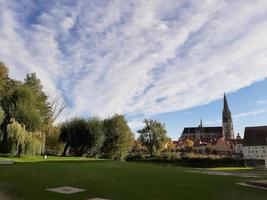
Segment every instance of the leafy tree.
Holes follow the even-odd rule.
[[[4,120],[5,116],[5,114],[1,106],[0,107],[0,151],[2,148],[2,143],[4,134],[1,128],[1,126]]]
[[[27,130],[30,131],[34,131],[39,129],[43,121],[43,117],[41,113],[40,112],[38,105],[39,103],[35,97],[33,91],[29,89],[30,88],[24,86],[20,86],[20,87],[14,89],[11,95],[6,97],[3,99],[4,103],[3,103],[5,111],[6,115],[7,113],[7,118],[15,118],[20,124],[24,124]]]
[[[60,139],[60,141],[65,143],[64,152],[63,150],[62,156],[66,156],[67,153],[69,148],[72,150],[75,155],[82,156],[96,156],[98,157],[101,153],[100,151],[103,144],[105,138],[103,130],[103,121],[95,117],[87,120],[86,120],[82,118],[74,118],[62,124],[60,131],[59,141]]]
[[[42,86],[40,80],[36,76],[36,74],[27,74],[26,78],[24,83],[15,80],[8,77],[8,68],[2,63],[0,63],[0,105],[3,109],[5,113],[5,117],[1,126],[2,137],[0,135],[0,139],[2,138],[1,151],[4,152],[8,152],[8,138],[7,127],[10,122],[10,118],[15,118],[20,125],[25,126],[25,130],[35,132],[41,128],[47,121],[49,114],[50,110],[50,106],[47,102],[47,97],[42,90]]]
[[[187,152],[192,152],[194,143],[192,140],[188,139],[186,139],[184,143],[185,149]]]
[[[93,140],[87,142],[87,151],[86,153],[87,155],[96,157],[100,156],[101,152],[101,147],[102,147],[105,140],[105,138],[103,126],[103,121],[100,119],[96,117],[94,117],[87,120],[87,130],[89,135],[91,135],[91,137],[89,137]]]
[[[5,115],[4,111],[0,105],[0,126],[2,124],[5,117]]]
[[[7,127],[9,151],[12,155],[20,157],[21,155],[32,156],[39,155],[43,152],[44,146],[44,136],[45,135],[40,132],[27,132],[24,126],[24,125],[19,124],[16,120],[12,118],[9,125]]]
[[[3,64],[5,63],[0,62],[0,93],[1,95],[1,91],[3,90],[6,80],[7,82],[8,76],[8,68]]]
[[[119,115],[117,114],[112,117],[104,120],[104,125],[105,137],[106,137],[102,150],[105,156],[109,158],[121,160],[125,159],[125,158],[130,150],[134,143],[134,135],[131,131],[123,115]]]
[[[43,128],[42,130],[45,135],[45,152],[46,154],[50,154],[57,155],[63,152],[64,146],[64,144],[63,143],[59,141],[60,131],[60,126],[53,126],[51,123],[51,127],[48,125],[44,127],[48,128],[45,130],[48,132],[43,131]]]
[[[25,79],[24,80],[24,85],[28,87],[33,93],[35,97],[36,101],[37,102],[35,102],[41,117],[43,118],[42,121],[47,120],[49,113],[51,110],[51,109],[48,102],[48,97],[43,91],[43,87],[40,79],[38,79],[35,73],[30,73],[32,74],[27,74]]]
[[[64,152],[63,150],[62,156],[66,156],[69,148],[71,147],[74,152],[75,155],[82,156],[87,149],[86,149],[88,141],[90,141],[94,139],[88,134],[87,127],[87,123],[85,119],[79,118],[74,118],[64,123],[63,124],[61,128],[59,140],[65,143]]]
[[[7,126],[8,142],[8,152],[12,154],[12,155],[19,156],[21,155],[24,147],[23,147],[25,140],[26,135],[26,131],[24,126],[15,121],[15,119],[11,119],[10,122],[11,123]]]
[[[163,150],[165,143],[169,140],[171,140],[166,136],[167,132],[165,128],[165,124],[163,124],[155,120],[150,120],[146,119],[144,120],[145,126],[143,129],[138,130],[139,135],[140,133],[138,140],[139,141],[145,146],[146,146],[151,156],[152,156],[157,152]]]

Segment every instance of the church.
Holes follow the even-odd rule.
[[[200,124],[198,127],[185,127],[179,140],[183,140],[188,139],[195,141],[194,142],[214,143],[220,139],[221,138],[223,138],[227,140],[235,139],[234,131],[233,127],[233,123],[230,109],[229,108],[226,95],[224,93],[224,99],[222,115],[222,126],[208,127],[204,127],[201,119]]]

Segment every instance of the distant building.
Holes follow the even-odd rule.
[[[180,140],[190,139],[194,141],[195,143],[200,145],[202,144],[215,143],[221,138],[223,138],[227,140],[235,139],[232,119],[231,112],[228,105],[227,99],[225,93],[224,96],[224,105],[222,115],[222,126],[214,127],[204,127],[201,119],[200,124],[198,127],[185,127],[182,133]]]
[[[222,116],[222,124],[223,138],[228,139],[235,139],[233,125],[232,119],[231,112],[228,105],[227,99],[225,93],[224,96],[224,106]]]
[[[245,129],[243,145],[243,150],[244,158],[249,159],[262,160],[266,160],[267,158],[267,126],[260,126],[258,127],[246,127]]]
[[[233,146],[234,150],[234,154],[242,156],[243,154],[243,140],[240,135],[241,134],[237,133],[236,139],[234,139],[230,140]]]

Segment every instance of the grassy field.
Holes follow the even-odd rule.
[[[158,200],[178,199],[189,200],[259,200],[266,199],[267,195],[267,190],[262,190],[240,186],[235,183],[253,179],[241,177],[229,176],[208,175],[188,172],[189,168],[185,168],[170,166],[164,166],[153,164],[137,163],[133,163],[105,160],[92,160],[76,158],[66,158],[64,159],[52,157],[45,161],[40,157],[37,158],[15,159],[18,162],[13,165],[0,165],[0,192],[5,194],[14,199],[33,200],[45,200],[49,199],[54,200],[68,199],[79,200],[83,200],[95,197],[100,197],[114,200],[149,199]],[[81,193],[68,195],[55,193],[44,190],[47,188],[57,187],[58,186],[71,186],[86,189],[86,191]],[[249,173],[256,171],[250,169]],[[260,178],[266,178],[263,174]],[[228,170],[234,170],[233,168]]]

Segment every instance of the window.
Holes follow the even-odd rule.
[[[257,151],[254,152],[257,153]]]
[[[250,153],[250,151],[247,152]]]

